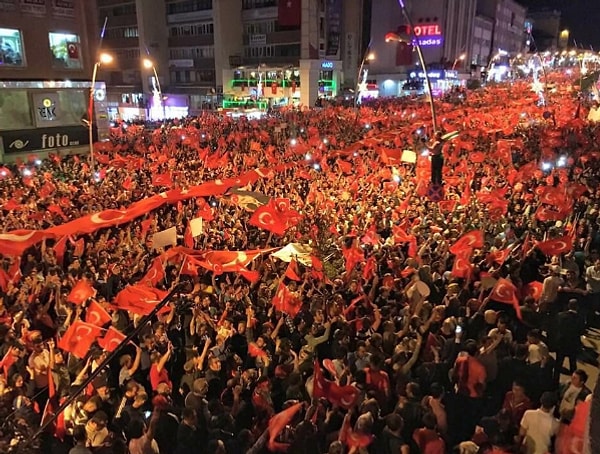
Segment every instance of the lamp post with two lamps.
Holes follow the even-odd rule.
[[[112,54],[104,53],[99,53],[98,59],[94,65],[93,70],[91,83],[89,97],[89,113],[88,124],[89,132],[88,130],[90,160],[92,173],[94,172],[95,168],[93,140],[94,105],[95,93],[95,86],[98,70],[102,64],[110,64],[113,60]]]
[[[159,78],[156,69],[156,67],[151,59],[145,57],[142,61],[144,68],[148,69],[152,69],[154,75],[154,79],[156,82],[156,86],[157,94],[159,98],[160,102],[160,108],[162,113],[163,121],[166,116],[166,114],[163,96]]]
[[[367,48],[358,70],[355,90],[354,99],[354,107],[356,107],[360,93],[362,91],[362,87],[367,83],[361,81],[363,74],[364,65],[368,62],[375,60],[375,56],[373,52],[370,51],[370,43]]]

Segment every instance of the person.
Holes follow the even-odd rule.
[[[129,428],[130,433],[129,450],[130,454],[159,454],[159,448],[157,443],[154,439],[154,432],[159,416],[159,410],[154,410],[147,425],[147,427],[143,421],[135,420]]]
[[[577,369],[572,375],[570,381],[562,385],[560,391],[560,401],[558,409],[561,421],[565,423],[570,423],[573,417],[576,405],[580,402],[583,402],[591,392],[591,391],[585,384],[588,378],[587,373],[581,369]]]
[[[378,452],[385,454],[410,454],[410,447],[404,440],[402,436],[403,423],[402,416],[392,413],[385,418],[385,427],[382,433],[381,438],[378,442]]]
[[[576,300],[572,299],[568,302],[568,310],[557,315],[557,339],[556,358],[555,379],[558,380],[566,357],[569,361],[569,373],[573,374],[577,368],[577,356],[581,348],[581,337],[585,331],[585,324],[578,312],[578,305]]]
[[[519,434],[520,440],[520,444],[523,448],[524,454],[545,454],[550,451],[552,438],[557,434],[560,424],[553,414],[554,408],[558,402],[555,393],[547,392],[541,396],[541,404],[540,408],[533,410],[526,410],[520,423],[520,430]]]
[[[443,150],[443,144],[442,133],[438,131],[435,136],[435,140],[431,144],[429,147],[429,151],[431,158],[431,185],[443,185],[443,167],[444,163]]]
[[[191,454],[198,451],[196,449],[204,443],[198,436],[196,412],[190,408],[185,408],[182,413],[181,422],[178,429],[175,454]]]
[[[86,446],[87,440],[87,436],[86,429],[82,426],[76,426],[73,432],[73,439],[75,446],[69,450],[69,454],[93,454],[91,450]]]
[[[519,425],[525,412],[533,408],[532,402],[526,394],[525,387],[522,383],[515,381],[512,386],[512,390],[506,393],[502,407],[502,409],[506,410],[514,427],[519,427]]]

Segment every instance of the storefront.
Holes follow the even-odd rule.
[[[90,82],[52,81],[0,81],[0,161],[13,161],[18,157],[33,153],[39,154],[42,158],[47,152],[78,153],[87,151],[89,147],[89,130],[85,125],[89,102]],[[106,89],[103,82],[97,82],[94,99],[95,117],[93,135],[94,139],[107,137],[109,124],[106,101]]]
[[[461,86],[465,86],[465,81],[460,79],[458,71],[454,70],[446,70],[430,69],[427,74],[430,80],[432,92],[434,96],[439,96],[455,87]],[[415,68],[409,72],[408,76],[407,85],[410,87],[422,87],[422,90],[426,90],[425,72],[420,68]]]

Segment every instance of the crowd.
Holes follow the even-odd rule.
[[[585,329],[597,321],[600,308],[600,217],[598,182],[600,127],[579,119],[585,112],[564,79],[543,107],[525,83],[479,90],[454,103],[438,103],[441,135],[433,134],[428,105],[412,100],[375,100],[358,109],[331,106],[317,110],[283,110],[261,120],[231,119],[212,113],[171,123],[148,132],[140,125],[114,127],[110,141],[96,144],[94,157],[55,155],[39,164],[36,157],[0,169],[2,218],[0,282],[1,452],[174,454],[293,453],[488,453],[567,454],[599,452],[588,427],[593,400],[586,371],[577,367]],[[127,218],[61,236],[59,226],[95,216],[100,212]],[[175,295],[147,324],[145,316],[172,289]],[[129,216],[128,206],[155,200],[151,211]],[[432,156],[443,173],[430,186]],[[60,415],[54,410],[69,397],[75,397]],[[76,395],[90,374],[97,376]],[[20,248],[24,236],[35,240]],[[450,140],[443,135],[453,131],[460,133]],[[135,331],[132,342],[121,341]]]

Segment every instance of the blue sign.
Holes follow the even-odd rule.
[[[323,61],[321,64],[321,68],[324,69],[333,69],[334,67],[334,63],[331,61]]]

